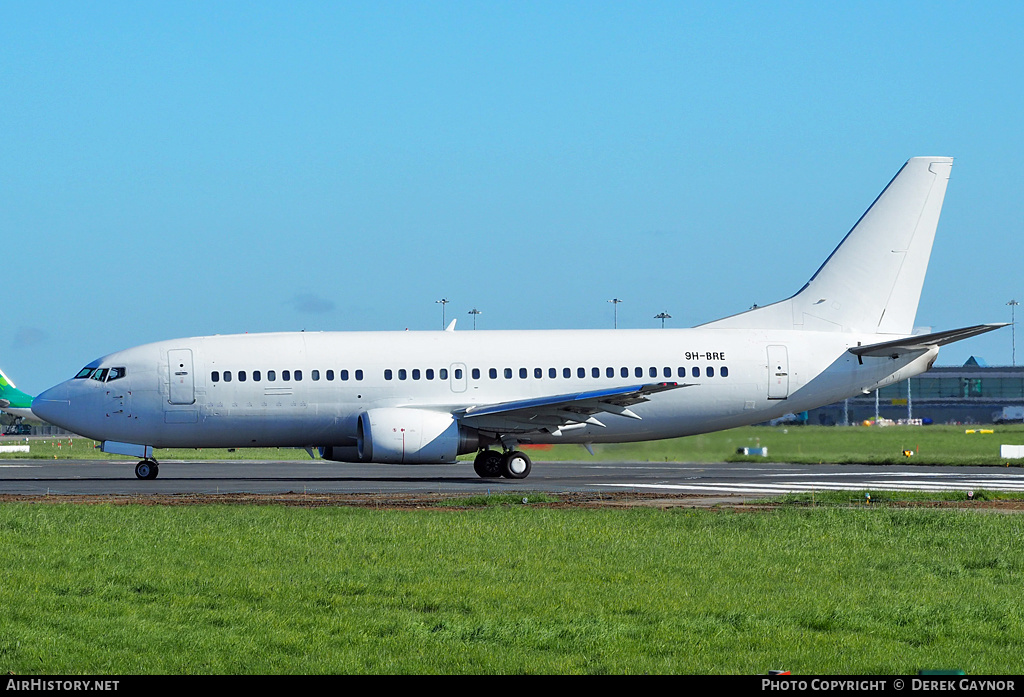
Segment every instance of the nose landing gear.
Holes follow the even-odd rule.
[[[150,459],[139,461],[135,468],[135,474],[140,479],[151,480],[157,478],[159,470],[157,461]]]

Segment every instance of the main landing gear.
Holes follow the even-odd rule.
[[[512,450],[501,453],[495,450],[483,449],[476,457],[474,461],[474,469],[481,478],[492,478],[503,477],[513,479],[524,479],[531,473],[532,463],[530,459],[524,452]]]
[[[135,471],[136,476],[140,479],[151,480],[157,478],[159,470],[157,461],[150,459],[141,460],[136,466]]]

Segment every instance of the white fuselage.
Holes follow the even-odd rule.
[[[198,337],[150,344],[110,354],[89,366],[124,370],[118,379],[79,378],[66,381],[38,396],[33,408],[39,417],[90,438],[158,447],[349,446],[356,444],[358,416],[372,409],[395,407],[454,414],[475,407],[639,384],[676,383],[688,386],[657,393],[630,408],[636,417],[601,413],[599,421],[559,433],[529,428],[498,415],[472,422],[474,431],[515,436],[518,442],[626,442],[676,437],[750,424],[827,404],[924,372],[934,361],[938,348],[900,358],[858,358],[846,349],[879,340],[879,335],[813,331],[699,328],[672,330],[486,331],[277,333]]]

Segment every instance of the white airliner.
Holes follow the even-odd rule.
[[[334,461],[408,464],[453,463],[460,454],[479,451],[473,464],[480,477],[526,478],[533,465],[519,444],[628,442],[677,437],[751,424],[832,403],[925,372],[936,361],[938,346],[1005,326],[988,324],[924,335],[911,333],[953,159],[945,157],[922,157],[909,160],[807,284],[791,298],[690,329],[454,332],[454,322],[444,331],[281,333],[197,337],[154,343],[110,354],[90,363],[73,378],[35,397],[31,410],[44,420],[101,442],[102,451],[142,458],[135,475],[147,479],[158,476],[154,448],[304,447]]]

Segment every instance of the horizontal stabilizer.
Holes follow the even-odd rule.
[[[849,352],[861,357],[884,357],[897,358],[905,353],[925,351],[934,346],[941,346],[978,335],[1004,327],[1008,323],[992,323],[922,335],[918,335],[891,341],[849,348]]]

